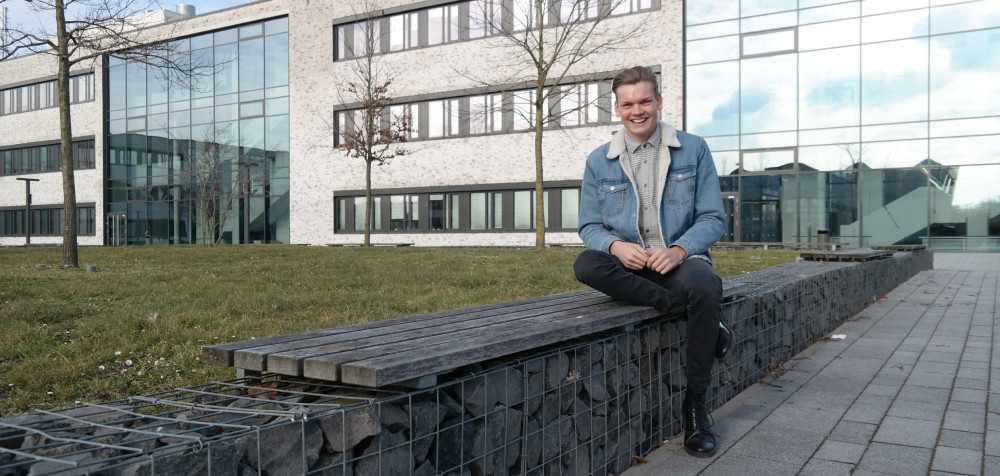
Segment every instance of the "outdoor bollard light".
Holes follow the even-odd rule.
[[[17,179],[25,182],[26,192],[25,199],[26,203],[25,208],[24,225],[25,229],[26,245],[30,245],[31,231],[31,201],[32,203],[30,188],[30,183],[39,181],[39,179],[25,178],[17,178]]]

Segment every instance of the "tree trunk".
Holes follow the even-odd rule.
[[[372,204],[371,177],[372,161],[369,157],[366,161],[365,183],[366,195],[365,215],[364,232],[364,240],[363,247],[371,247],[370,239],[373,210]]]
[[[70,60],[68,50],[68,34],[66,30],[65,10],[63,0],[56,0],[55,4],[57,44],[57,86],[60,115],[61,165],[63,187],[63,267],[78,267],[78,245],[77,240],[78,234],[74,171],[74,160],[72,148],[72,135],[69,96],[69,72]]]

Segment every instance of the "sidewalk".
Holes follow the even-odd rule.
[[[1000,475],[1000,322],[997,318],[1000,265],[1000,253],[934,253],[934,270],[920,273],[831,333],[847,335],[845,339],[820,341],[799,354],[768,380],[756,384],[712,413],[721,448],[715,458],[699,459],[685,454],[680,434],[649,455],[646,463],[631,467],[621,476],[732,475],[912,475],[925,474]]]

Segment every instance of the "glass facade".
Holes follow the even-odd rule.
[[[147,235],[153,243],[200,243],[215,239],[225,243],[289,243],[289,107],[288,18],[279,18],[175,40],[173,52],[184,65],[189,58],[193,68],[182,71],[108,58],[106,101],[108,113],[107,168],[107,220],[110,244],[144,243]]]
[[[686,1],[686,130],[705,137],[713,151],[731,221],[726,240],[752,242],[816,242],[818,230],[829,230],[831,239],[855,247],[902,244],[926,244],[938,249],[1000,250],[1000,193],[995,185],[1000,177],[1000,3],[995,1],[915,0],[718,0],[710,2]]]

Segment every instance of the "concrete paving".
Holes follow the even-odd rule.
[[[715,457],[704,459],[688,456],[682,449],[683,434],[670,439],[641,463],[624,472],[621,476],[732,475],[1000,475],[1000,321],[997,317],[1000,265],[1000,253],[934,253],[934,270],[920,273],[836,329],[831,335],[844,334],[844,340],[823,340],[809,347],[775,372],[712,413],[721,448]]]

